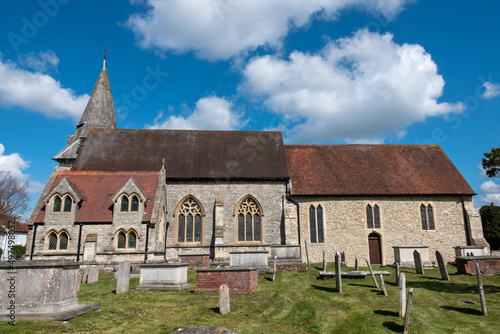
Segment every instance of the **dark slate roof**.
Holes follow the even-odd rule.
[[[164,158],[167,178],[214,179],[234,178],[239,179],[285,179],[289,177],[281,132],[229,131],[155,130],[118,130],[92,129],[72,167],[73,171],[155,171],[160,170]]]
[[[132,177],[148,199],[145,205],[145,213],[142,221],[150,221],[159,177],[159,171],[153,172],[91,172],[60,171],[53,182],[49,192],[66,176],[85,199],[78,210],[76,222],[99,222],[103,223],[112,222],[113,206],[112,198],[125,184],[128,180]],[[44,221],[46,207],[45,203],[42,208],[38,213],[34,223],[40,223]]]
[[[421,146],[405,145],[286,145],[285,149],[292,182],[292,195],[426,195],[449,194],[476,195],[475,193],[454,165],[438,145]]]

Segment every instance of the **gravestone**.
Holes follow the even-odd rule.
[[[424,274],[424,271],[422,263],[421,256],[420,252],[417,250],[416,249],[413,253],[415,265],[416,273],[419,274]]]
[[[87,283],[87,281],[89,273],[89,267],[84,267],[86,268],[81,269],[81,283],[83,283],[83,284]]]
[[[480,294],[480,300],[481,304],[482,312],[484,316],[487,316],[487,311],[486,302],[485,298],[483,285],[482,281],[481,272],[478,264],[476,263],[475,265],[477,277],[479,294]]]
[[[88,272],[87,283],[89,284],[93,283],[97,283],[98,281],[99,269],[97,265],[93,265],[88,268]]]
[[[342,277],[341,270],[341,265],[338,251],[337,250],[335,257],[335,262],[336,280],[336,288],[339,293],[342,294],[342,286],[341,275]]]
[[[412,288],[409,288],[407,305],[406,306],[406,310],[405,319],[404,323],[403,334],[407,334],[409,325],[411,309],[412,302],[413,290]]]
[[[345,257],[345,253],[343,250],[341,253],[341,263],[345,263],[346,261]]]
[[[405,274],[401,272],[399,280],[399,315],[400,317],[404,317],[406,313],[406,281]]]
[[[353,270],[358,271],[359,269],[359,260],[357,256],[355,259],[355,269]]]
[[[398,287],[399,285],[400,273],[400,269],[399,262],[395,262],[394,265],[395,263],[395,272],[396,280],[395,282]]]
[[[131,265],[129,261],[124,261],[119,264],[119,268],[117,272],[118,273],[117,282],[116,294],[120,294],[125,293],[129,291],[130,275],[130,267]]]
[[[323,251],[323,271],[326,271],[326,262],[325,255],[325,251]]]
[[[450,280],[448,272],[442,255],[440,251],[436,250],[435,255],[436,253],[436,257],[440,271],[441,275],[443,280],[447,280],[448,282]]]
[[[388,296],[387,290],[386,290],[384,281],[383,276],[384,275],[380,274],[380,278],[382,293],[383,291],[384,296]]]
[[[276,273],[277,256],[274,256],[274,263],[273,278],[273,282],[275,281]]]
[[[220,314],[226,314],[230,312],[230,304],[229,293],[229,289],[227,285],[224,284],[220,286],[219,291],[219,310]]]
[[[378,283],[376,279],[370,263],[367,257],[365,257],[366,262],[369,269],[370,273],[372,277],[372,279],[376,288],[380,288],[379,287]]]

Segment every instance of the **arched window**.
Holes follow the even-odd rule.
[[[187,198],[181,205],[179,209],[178,218],[178,242],[201,242],[202,218],[201,206],[195,199],[191,198]]]
[[[69,237],[67,233],[65,231],[61,231],[58,235],[56,232],[50,232],[48,236],[48,249],[51,250],[67,250],[68,248],[69,241]]]
[[[261,241],[261,221],[262,213],[258,204],[253,198],[247,196],[240,204],[238,210],[238,241]]]
[[[139,201],[138,197],[134,195],[132,198],[131,203],[131,207],[130,211],[133,212],[137,212],[139,209]]]
[[[425,206],[425,204],[421,204],[420,208],[421,222],[422,226],[422,230],[434,230],[435,228],[434,218],[433,207],[431,204]]]
[[[121,231],[118,233],[118,237],[117,248],[121,249],[125,249],[126,247],[126,236],[125,232]]]
[[[128,212],[129,210],[129,201],[127,196],[123,196],[121,200],[121,204],[120,209],[121,212]]]
[[[63,212],[71,212],[72,204],[72,200],[70,196],[69,195],[65,197],[64,204]]]
[[[309,209],[310,231],[310,237],[311,243],[324,243],[324,234],[323,213],[323,209],[320,204],[316,209],[312,204]]]
[[[381,224],[380,213],[380,209],[377,203],[372,207],[369,203],[366,207],[367,228],[370,229],[376,228],[376,229],[380,228]]]
[[[136,247],[136,235],[134,231],[129,231],[128,236],[128,248],[132,248],[135,249]]]
[[[61,210],[61,202],[62,204],[61,198],[60,196],[56,196],[54,199],[53,204],[53,212],[60,212]]]

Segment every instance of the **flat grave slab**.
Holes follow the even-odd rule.
[[[370,271],[341,271],[341,277],[344,278],[350,278],[354,279],[359,278],[359,279],[364,278],[368,275],[370,275]],[[321,271],[319,272],[320,278],[326,279],[336,277],[336,272],[334,271]],[[373,271],[374,275],[379,275],[390,276],[391,274],[390,272],[386,271]]]

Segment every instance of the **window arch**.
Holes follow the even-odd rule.
[[[72,207],[73,201],[72,197],[68,194],[64,196],[56,195],[54,196],[52,202],[52,212],[55,213],[59,213],[63,212],[64,213],[68,213],[72,211]]]
[[[422,230],[434,230],[435,228],[433,206],[430,204],[426,206],[425,204],[421,204],[420,208],[421,222],[422,226]]]
[[[202,226],[202,210],[201,206],[197,200],[192,197],[187,197],[182,203],[179,207],[178,212],[178,242],[201,242]]]
[[[53,231],[48,234],[47,238],[48,246],[48,250],[67,250],[69,245],[69,236],[67,232],[63,231],[57,233]]]
[[[238,241],[257,242],[261,242],[261,236],[262,212],[260,206],[256,200],[252,197],[248,196],[240,202],[237,212],[238,222]]]
[[[58,195],[57,194],[54,198],[53,203],[53,212],[60,212],[61,210],[61,205],[62,201],[60,196]]]
[[[380,220],[381,222],[380,215],[380,208],[377,203],[373,206],[369,204],[366,207],[367,228],[371,229],[376,228],[376,229],[380,228],[381,225]]]
[[[117,241],[116,245],[117,249],[121,249],[126,250],[136,249],[137,239],[137,235],[135,231],[131,230],[126,233],[125,231],[121,230],[120,230],[117,235]]]
[[[315,208],[312,204],[309,208],[310,235],[311,243],[324,243],[324,233],[323,212],[323,208],[320,204]]]
[[[138,212],[139,208],[139,200],[137,196],[135,195],[133,195],[131,200],[131,204],[130,211],[133,212]]]
[[[123,213],[131,212],[134,213],[138,212],[140,207],[140,202],[141,204],[139,197],[135,194],[129,196],[125,194],[123,194],[119,202],[120,209],[119,211]]]
[[[72,204],[73,203],[72,199],[69,195],[65,197],[64,201],[64,205],[63,212],[71,212]]]
[[[121,212],[128,212],[129,210],[129,202],[128,197],[124,195],[121,200],[120,211]]]

